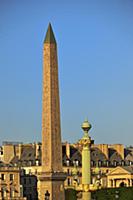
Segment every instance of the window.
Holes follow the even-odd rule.
[[[114,166],[117,166],[117,161],[115,159],[113,162]]]
[[[4,197],[4,188],[1,188],[1,195],[3,199]]]
[[[68,160],[66,160],[66,165],[69,166],[70,165],[70,161]]]
[[[91,165],[93,168],[94,164],[94,161],[91,161]]]
[[[2,199],[3,198],[7,197],[6,196],[6,188],[4,186],[1,190]]]
[[[39,164],[39,160],[36,160],[36,166],[40,165]]]
[[[100,159],[98,162],[98,166],[101,167],[102,163],[102,161]]]
[[[32,194],[29,194],[29,200],[32,200]]]
[[[5,174],[1,174],[1,180],[5,180]]]
[[[14,197],[14,189],[12,188],[10,188],[10,197]]]
[[[37,150],[40,151],[41,149],[41,147],[39,146],[37,146]]]
[[[31,178],[29,178],[29,184],[31,184]]]
[[[26,184],[26,178],[24,178],[24,184]]]
[[[73,165],[76,166],[76,160],[73,160]]]
[[[108,160],[106,162],[108,168],[109,164],[109,161]]]
[[[76,165],[78,168],[79,164],[79,161],[77,159],[76,161]]]
[[[20,197],[23,197],[23,187],[24,186],[20,185]]]
[[[26,187],[23,187],[23,193],[26,193],[27,189]]]
[[[32,160],[29,160],[28,164],[29,162],[29,166],[32,166],[33,162]]]
[[[14,175],[12,174],[10,174],[10,181],[13,181],[14,179]]]
[[[125,164],[124,160],[122,160],[121,163],[122,166],[126,165]]]

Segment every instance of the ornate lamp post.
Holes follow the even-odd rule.
[[[81,126],[84,132],[84,134],[80,141],[79,140],[79,144],[81,144],[82,148],[82,188],[83,192],[82,195],[82,199],[86,200],[90,200],[91,198],[90,188],[91,180],[91,169],[90,162],[91,164],[90,152],[91,142],[91,138],[88,133],[91,128],[91,124],[87,121],[89,120],[85,120],[82,125],[83,126]]]
[[[48,189],[45,194],[45,200],[49,200],[50,198],[50,192],[49,194]]]

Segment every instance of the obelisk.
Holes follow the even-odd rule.
[[[63,174],[62,161],[62,149],[61,138],[60,115],[60,103],[59,94],[58,71],[57,50],[57,46],[54,34],[52,28],[50,23],[45,37],[43,49],[43,84],[42,107],[42,170],[41,174],[39,178],[39,200],[43,200],[48,193],[49,195],[49,200],[64,200],[64,185],[65,175]]]

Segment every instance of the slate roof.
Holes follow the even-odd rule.
[[[111,163],[112,162],[114,161],[121,162],[122,161],[122,157],[117,153],[118,152],[114,150],[109,159]]]
[[[132,174],[133,174],[133,166],[122,166],[122,168],[126,170]]]
[[[119,155],[115,149],[111,148],[108,149],[109,155],[108,161],[107,159],[103,152],[97,147],[92,147],[91,150],[91,161],[93,162],[94,166],[96,162],[101,161],[101,163],[103,166],[107,164],[106,161],[110,162],[109,163],[109,165],[117,165],[115,164],[114,163],[115,160],[118,165],[129,165],[133,164],[133,148],[126,148],[125,151],[125,157],[124,161],[123,161],[121,156]],[[35,145],[31,144],[26,144],[22,145],[21,157],[19,159],[18,156],[13,156],[15,157],[11,160],[11,164],[19,164],[23,166],[35,165],[36,161],[36,155],[35,157],[36,149]],[[69,159],[71,164],[73,164],[73,161],[78,160],[81,165],[82,162],[81,149],[77,147],[74,145],[70,145],[70,157]],[[67,159],[68,159],[66,152],[65,145],[62,146],[63,152],[62,159],[63,157],[63,163],[65,164]],[[37,158],[39,162],[40,165],[41,163],[41,148],[40,148],[39,152],[39,156]],[[15,154],[18,155],[18,153]],[[41,147],[41,143],[40,146]]]
[[[128,161],[132,161],[133,163],[133,149],[129,148],[130,149],[125,149],[125,160]]]
[[[101,161],[105,161],[106,160],[106,156],[102,153],[103,152],[98,149],[99,148],[94,147],[96,148],[92,148],[91,151],[91,159],[92,161],[96,161],[100,160]]]
[[[22,149],[21,157],[19,159],[18,156],[15,156],[11,161],[12,164],[16,164],[17,162],[17,164],[21,163],[22,166],[33,165],[35,165],[35,159],[36,161],[35,152],[35,148],[31,145],[32,146],[28,145],[27,146],[23,146]],[[40,155],[40,159],[41,161],[41,157]]]

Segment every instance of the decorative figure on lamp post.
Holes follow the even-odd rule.
[[[94,187],[97,191],[97,189],[101,189],[101,172],[99,167],[98,166],[98,162],[97,162],[95,170],[95,175],[96,179],[94,185]]]

